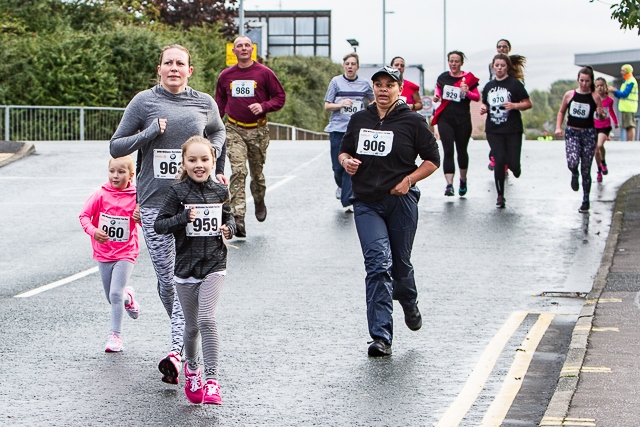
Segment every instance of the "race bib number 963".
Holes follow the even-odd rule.
[[[187,224],[186,231],[186,235],[190,237],[213,236],[217,236],[221,234],[220,227],[222,224],[222,204],[201,204],[199,205],[185,205],[186,208],[190,208],[195,214],[195,218],[192,223]]]
[[[356,152],[362,155],[387,156],[392,151],[394,135],[392,131],[384,131],[365,129],[360,129]]]
[[[180,173],[182,158],[181,149],[172,150],[154,149],[153,168],[154,166],[154,177],[161,179],[177,179]]]
[[[98,227],[106,233],[110,241],[119,242],[128,242],[130,235],[130,217],[125,217],[108,215],[104,213],[100,213],[99,222]]]

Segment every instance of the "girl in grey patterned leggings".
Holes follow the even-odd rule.
[[[184,346],[186,359],[185,372],[185,395],[191,403],[222,404],[218,383],[218,335],[215,311],[226,273],[227,248],[221,236],[230,239],[236,230],[235,223],[229,204],[229,193],[227,187],[214,181],[210,176],[214,166],[215,153],[208,140],[199,136],[192,136],[182,146],[182,170],[180,182],[170,187],[155,223],[155,231],[159,234],[174,234],[176,251],[174,280],[185,318]],[[198,336],[202,337],[202,352],[204,360],[204,372],[206,383],[203,385]]]

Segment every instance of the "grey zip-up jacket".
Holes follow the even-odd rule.
[[[154,224],[154,230],[159,234],[173,234],[175,238],[176,253],[175,268],[175,276],[184,279],[191,277],[198,279],[203,279],[210,273],[226,270],[227,249],[222,236],[190,237],[186,236],[186,228],[190,218],[190,209],[185,209],[185,204],[204,204],[223,203],[222,216],[222,223],[228,225],[232,236],[236,233],[236,227],[229,203],[229,193],[227,187],[214,181],[211,177],[204,183],[197,183],[187,176],[184,180],[170,187]]]
[[[138,93],[130,102],[116,131],[110,140],[110,153],[113,158],[124,156],[138,150],[137,175],[138,203],[144,208],[160,208],[168,189],[176,181],[172,179],[154,178],[154,149],[171,149],[178,150],[187,139],[195,135],[206,137],[211,143],[216,152],[216,173],[224,173],[224,158],[220,156],[226,139],[226,131],[216,104],[211,96],[188,87],[182,93],[174,94],[159,85]],[[159,118],[167,119],[167,126],[164,133],[160,135]]]

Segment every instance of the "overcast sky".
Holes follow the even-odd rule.
[[[640,49],[640,38],[635,31],[622,31],[617,22],[611,19],[610,5],[617,0],[491,0],[446,0],[447,21],[446,50],[462,50],[468,58],[462,69],[475,73],[485,84],[488,77],[488,64],[495,53],[497,39],[507,38],[513,46],[512,53],[527,56],[526,88],[546,90],[555,80],[576,78],[579,67],[574,65],[574,54],[619,50]],[[425,87],[434,87],[436,76],[444,70],[444,49],[443,0],[386,0],[386,9],[395,13],[387,14],[386,37],[386,62],[394,56],[403,56],[409,64],[422,64],[425,70]],[[244,10],[332,10],[332,59],[337,62],[352,49],[345,39],[354,38],[359,41],[358,53],[363,64],[382,63],[382,0],[244,0]]]

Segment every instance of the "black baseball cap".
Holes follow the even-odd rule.
[[[394,68],[390,66],[384,66],[377,71],[372,75],[371,79],[373,82],[376,78],[376,77],[382,74],[385,74],[389,76],[401,85],[403,84],[403,79],[402,74],[399,70]]]

